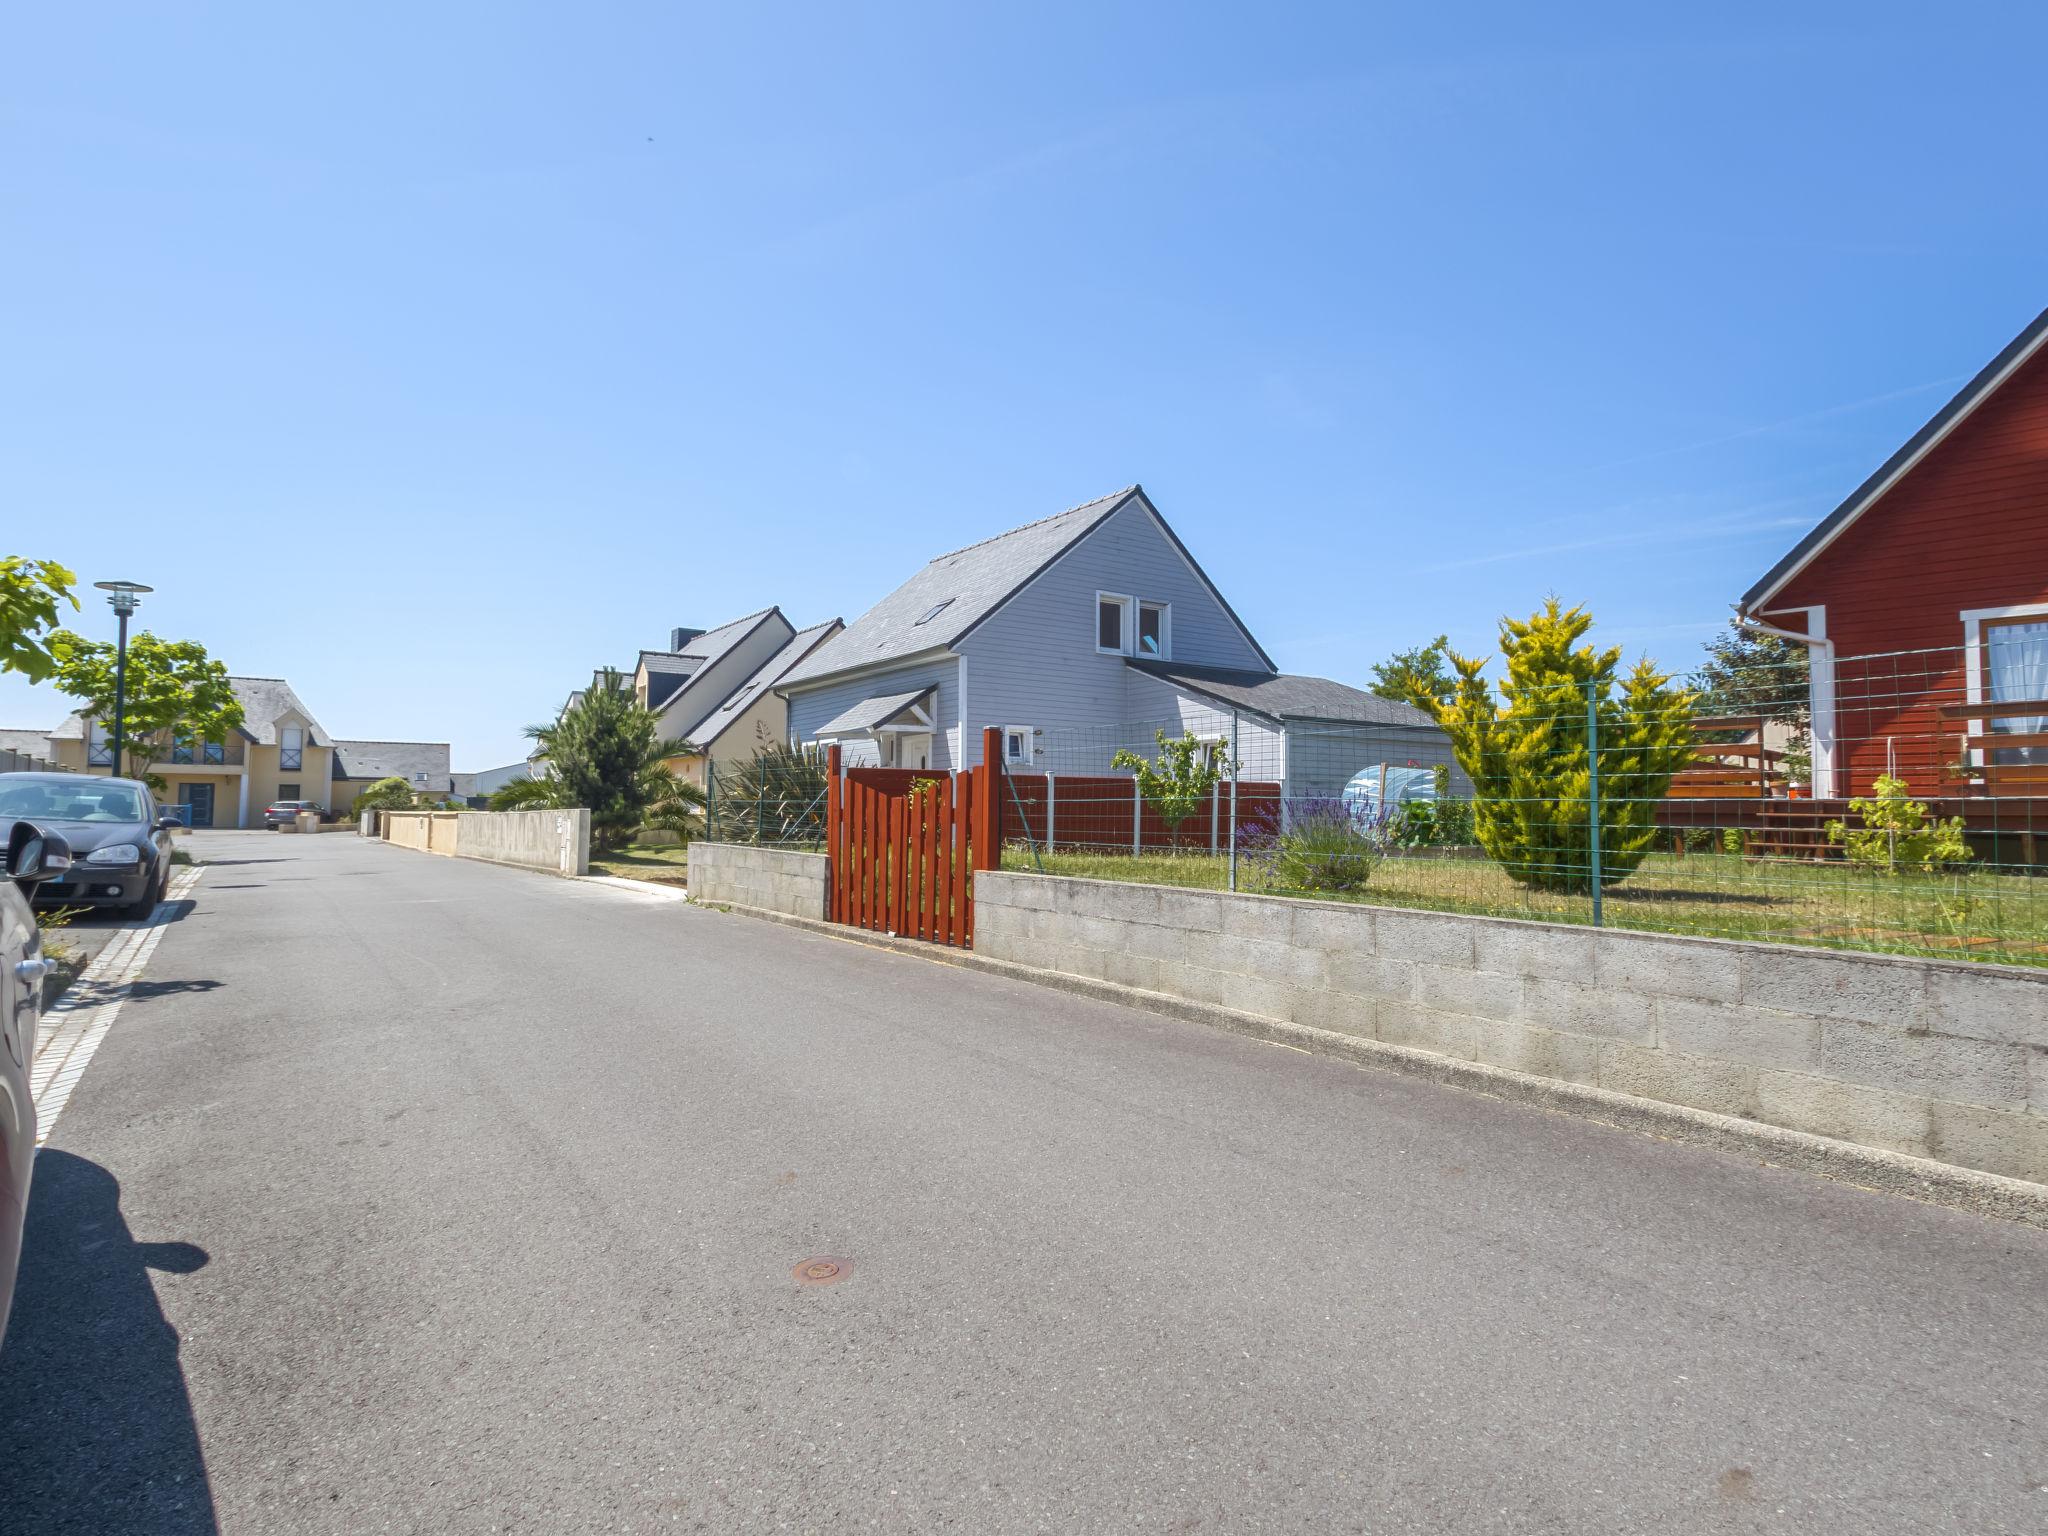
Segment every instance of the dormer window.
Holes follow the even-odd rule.
[[[302,768],[304,731],[299,727],[282,727],[279,736],[280,749],[279,766],[281,770],[297,770]]]
[[[933,605],[916,620],[914,626],[921,626],[931,621],[951,605],[954,599],[950,597]]]

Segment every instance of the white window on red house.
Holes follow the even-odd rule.
[[[2038,619],[1987,621],[1983,630],[1988,701],[1996,703],[2048,700],[2048,615]],[[1986,721],[1990,733],[2035,736],[2048,734],[2048,713],[2041,716],[2009,716]],[[2033,744],[1993,750],[1990,761],[2000,764],[2048,764],[2048,748]]]

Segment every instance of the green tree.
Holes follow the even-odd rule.
[[[1447,635],[1439,635],[1426,645],[1399,652],[1371,668],[1372,678],[1367,690],[1379,697],[1412,704],[1433,716],[1451,701],[1457,690],[1457,679],[1449,664],[1451,654]]]
[[[179,733],[204,741],[224,741],[228,732],[242,726],[244,713],[223,663],[209,657],[205,647],[196,641],[166,641],[145,630],[128,640],[123,728],[126,740],[117,744],[116,774],[149,763],[154,748]],[[91,640],[60,629],[50,638],[57,687],[80,702],[85,719],[111,724],[115,717],[117,650],[115,642]]]
[[[45,636],[57,623],[60,602],[69,602],[75,612],[80,607],[73,591],[76,574],[56,562],[13,556],[0,558],[0,672],[21,672],[36,684],[45,681],[56,671],[57,663]]]
[[[488,808],[493,811],[566,808],[568,803],[563,785],[549,773],[513,780],[500,787],[489,797]]]
[[[702,835],[705,828],[707,801],[704,790],[692,782],[672,772],[663,764],[657,763],[647,771],[645,788],[649,799],[643,825],[674,833],[685,845]]]
[[[1140,795],[1152,806],[1168,829],[1170,844],[1178,846],[1180,825],[1202,808],[1226,769],[1222,760],[1226,742],[1201,740],[1191,730],[1180,739],[1171,739],[1161,730],[1154,732],[1160,750],[1157,759],[1149,761],[1131,749],[1119,749],[1112,758],[1112,766],[1136,773]]]
[[[1692,695],[1642,659],[1625,677],[1618,675],[1619,647],[1601,651],[1579,643],[1594,621],[1582,608],[1564,609],[1554,597],[1527,621],[1502,619],[1500,648],[1507,666],[1498,701],[1481,674],[1485,660],[1451,656],[1459,675],[1458,691],[1439,718],[1475,791],[1474,828],[1480,846],[1515,880],[1534,889],[1590,891],[1592,806],[1587,700],[1595,700],[1600,776],[1599,818],[1603,885],[1619,882],[1636,868],[1659,835],[1654,813],[1674,774],[1693,758]]]
[[[354,813],[375,810],[409,810],[415,808],[417,801],[415,793],[406,779],[397,775],[376,781],[355,798],[352,809]]]
[[[631,686],[616,670],[606,668],[553,725],[529,728],[528,734],[540,746],[567,805],[590,809],[592,845],[601,848],[622,847],[639,827],[662,788],[652,771],[660,769],[664,760],[688,751],[684,742],[659,738],[657,713],[638,703]]]
[[[1752,715],[1805,725],[1809,717],[1809,647],[1797,642],[1747,628],[1732,620],[1727,628],[1706,642],[1707,657],[1688,681],[1698,696],[1697,709],[1703,715]]]

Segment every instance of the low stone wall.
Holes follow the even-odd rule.
[[[699,841],[690,844],[689,889],[693,901],[746,906],[820,920],[827,915],[829,861],[826,855]]]
[[[1554,1079],[1754,1120],[2014,1178],[2048,1183],[2048,972],[1639,933],[1024,874],[981,872],[975,876],[977,954]]]
[[[546,870],[563,875],[580,876],[588,873],[590,813],[587,809],[456,813],[453,817],[455,841],[453,852],[461,857]]]
[[[588,873],[589,811],[582,809],[497,812],[421,812],[391,811],[379,813],[384,839],[396,845],[422,851],[580,876]]]

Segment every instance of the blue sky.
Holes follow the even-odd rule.
[[[204,642],[236,671],[286,676],[334,733],[453,741],[458,768],[502,763],[590,666],[774,601],[800,623],[862,611],[932,554],[1140,480],[1283,667],[1357,681],[1384,654],[1444,630],[1469,649],[1552,592],[1592,606],[1607,637],[1684,667],[1735,596],[2048,302],[2038,71],[2048,20],[2039,6],[1118,6],[1063,6],[26,6],[10,26],[0,250],[0,548],[155,585],[148,623]],[[0,677],[0,725],[54,723],[63,700]]]

